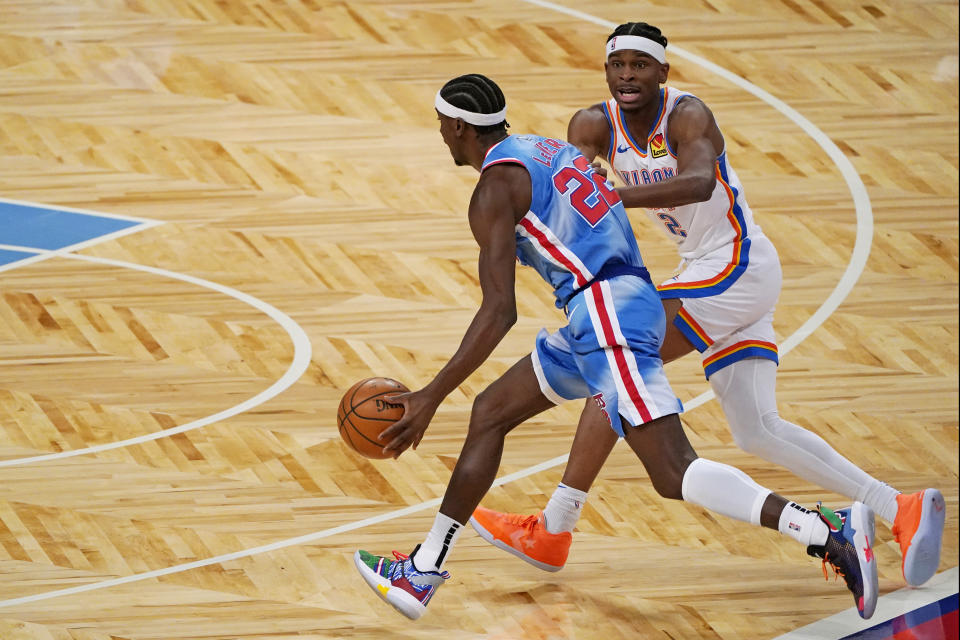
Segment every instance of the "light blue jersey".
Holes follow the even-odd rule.
[[[493,165],[505,163],[521,163],[530,174],[532,186],[530,210],[516,226],[517,256],[521,263],[532,267],[553,287],[557,306],[562,308],[574,292],[596,278],[604,267],[616,265],[639,268],[643,266],[642,258],[620,198],[602,176],[593,170],[575,147],[564,141],[530,135],[512,135],[490,148],[484,161],[483,170]]]
[[[619,196],[572,145],[558,140],[528,135],[508,136],[488,151],[482,169],[501,163],[520,163],[529,171],[532,188],[530,209],[516,226],[517,256],[521,263],[532,267],[553,287],[557,306],[565,309],[568,325],[551,334],[541,330],[531,357],[542,393],[553,402],[592,396],[619,435],[624,435],[622,419],[636,426],[683,410],[664,375],[659,353],[665,330],[665,318],[660,298],[645,269],[635,238]]]

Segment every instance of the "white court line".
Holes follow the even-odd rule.
[[[686,58],[721,76],[768,103],[796,124],[819,144],[839,168],[853,197],[856,210],[857,233],[855,245],[847,268],[833,291],[810,319],[784,342],[780,352],[785,354],[798,344],[824,322],[850,292],[862,272],[869,254],[873,230],[872,209],[864,184],[850,162],[827,136],[801,114],[767,92],[707,60],[672,46],[670,52]],[[442,500],[438,498],[345,525],[236,552],[154,571],[1,601],[0,608],[50,599],[180,572],[311,542],[330,536],[398,518],[439,505]],[[499,486],[565,463],[569,453],[494,480],[492,487]],[[542,0],[522,0],[530,3],[612,29],[618,25],[605,20]],[[713,391],[706,391],[684,405],[689,411],[714,398]]]
[[[266,389],[241,403],[212,415],[171,428],[124,440],[79,449],[0,461],[0,468],[85,455],[139,444],[200,428],[242,413],[275,397],[293,384],[303,375],[310,363],[312,348],[309,338],[304,331],[293,319],[266,302],[230,287],[192,276],[163,269],[105,258],[67,253],[60,250],[41,253],[64,258],[131,269],[178,280],[216,291],[239,300],[264,313],[284,328],[293,343],[294,349],[293,360],[283,376]],[[15,250],[39,252],[39,250],[0,244],[0,248],[11,248]]]
[[[35,254],[31,257],[19,260],[0,266],[0,272],[11,270],[22,267],[92,246],[164,224],[162,221],[152,220],[70,245],[54,250],[47,250],[15,245],[0,244],[0,249],[4,249]]]

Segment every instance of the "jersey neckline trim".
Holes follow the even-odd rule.
[[[664,87],[660,89],[660,96],[658,112],[653,124],[647,133],[644,150],[641,150],[624,121],[620,107],[616,100],[612,98],[614,108],[610,110],[610,115],[613,115],[616,122],[615,126],[623,135],[629,146],[642,157],[646,158],[650,140],[661,125],[664,115],[667,111],[666,104],[669,97],[669,87]],[[617,149],[611,149],[611,158],[615,155]]]

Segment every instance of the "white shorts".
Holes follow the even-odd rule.
[[[774,245],[763,234],[756,234],[743,241],[738,255],[732,257],[729,245],[688,263],[681,273],[661,284],[658,289],[662,299],[680,298],[684,303],[672,322],[702,354],[705,375],[708,379],[712,373],[742,359],[758,356],[778,363],[778,354],[773,324],[774,309],[782,286],[782,274],[778,256]]]

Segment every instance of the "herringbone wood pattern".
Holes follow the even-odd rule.
[[[254,410],[187,433],[91,455],[0,468],[0,600],[157,570],[343,525],[441,496],[463,438],[472,396],[529,350],[536,330],[561,322],[542,283],[528,271],[518,273],[520,322],[486,365],[445,402],[420,449],[394,462],[360,460],[340,443],[333,415],[341,393],[359,378],[387,374],[415,387],[426,382],[454,350],[479,301],[475,247],[463,215],[476,173],[454,167],[438,134],[431,97],[446,79],[465,72],[487,73],[508,95],[512,130],[561,136],[574,109],[606,98],[599,53],[608,29],[523,2],[108,0],[0,0],[0,192],[4,197],[145,217],[166,223],[81,252],[187,274],[241,290],[291,315],[311,339],[313,360],[298,383]],[[674,43],[741,75],[796,108],[830,136],[852,161],[869,189],[876,225],[868,267],[841,308],[780,365],[780,413],[818,432],[866,470],[907,491],[935,484],[945,492],[949,513],[942,569],[957,565],[958,300],[957,6],[956,2],[655,0],[641,6],[624,2],[565,3],[615,23],[641,19],[659,25]],[[433,508],[306,544],[83,594],[0,608],[0,637],[21,639],[360,638],[769,638],[850,606],[842,585],[820,581],[817,563],[779,536],[658,498],[632,454],[618,446],[585,508],[567,569],[545,575],[465,534],[448,566],[453,575],[420,623],[407,623],[374,597],[351,568],[354,548],[407,550],[420,541],[433,519]],[[61,257],[0,273],[0,461],[70,450],[141,436],[208,416],[251,398],[285,374],[294,352],[289,335],[264,313],[222,293],[149,273]],[[675,56],[670,83],[703,96],[716,112],[757,220],[778,246],[786,277],[776,323],[781,339],[792,334],[828,296],[847,265],[855,233],[854,205],[839,172],[816,144],[774,108],[695,65]],[[742,467],[761,483],[804,503],[844,501],[735,448],[715,401],[688,412],[685,420],[700,454]],[[517,471],[567,452],[580,405],[572,402],[524,425],[509,437],[501,473]],[[561,473],[555,467],[492,490],[485,505],[533,512],[545,503]],[[677,262],[670,246],[636,214],[642,250],[656,278],[667,277]],[[886,526],[878,527],[882,592],[900,588],[899,553]],[[707,388],[695,356],[667,368],[675,389],[687,401]]]

